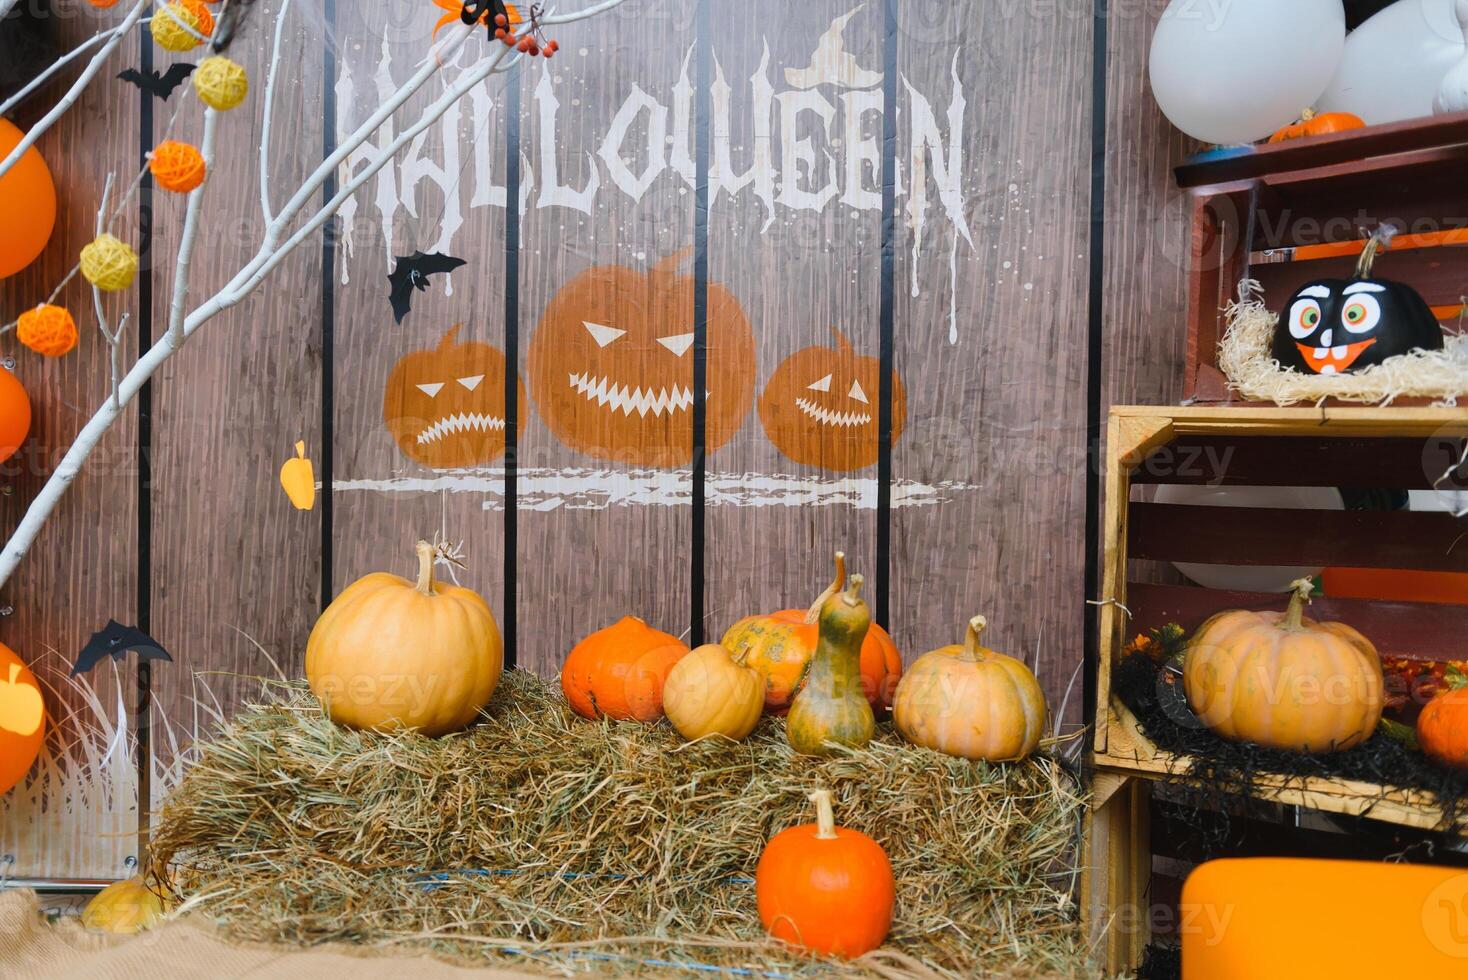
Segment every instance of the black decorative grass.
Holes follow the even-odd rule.
[[[1379,733],[1355,748],[1335,753],[1309,754],[1280,751],[1222,739],[1204,727],[1188,708],[1180,683],[1162,671],[1146,656],[1134,654],[1126,656],[1113,673],[1112,692],[1134,713],[1144,735],[1162,750],[1190,757],[1191,763],[1172,774],[1176,782],[1187,784],[1214,802],[1249,795],[1259,776],[1318,777],[1351,780],[1381,785],[1383,796],[1393,788],[1424,791],[1435,796],[1444,816],[1440,827],[1447,829],[1468,815],[1468,773],[1441,767],[1398,741]]]
[[[1136,980],[1182,980],[1181,949],[1176,944],[1152,943],[1145,949],[1143,961],[1136,974]]]

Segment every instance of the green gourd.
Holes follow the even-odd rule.
[[[861,646],[870,625],[869,609],[859,595],[863,582],[862,576],[854,575],[847,590],[833,595],[822,604],[818,620],[818,644],[811,661],[806,684],[793,701],[787,719],[787,737],[792,747],[801,754],[818,756],[830,754],[832,743],[857,748],[865,747],[873,737],[875,722],[873,712],[864,692],[860,667]]]

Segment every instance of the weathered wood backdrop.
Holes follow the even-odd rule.
[[[1088,430],[1109,402],[1170,400],[1181,378],[1184,229],[1168,167],[1186,147],[1156,111],[1144,82],[1145,49],[1162,0],[1110,4],[1105,106],[1094,106],[1097,24],[1091,1],[821,0],[736,4],[633,0],[610,16],[558,31],[559,55],[486,85],[354,200],[332,240],[303,249],[253,299],[208,326],[110,435],[0,599],[0,639],[28,659],[51,690],[59,754],[0,806],[0,874],[117,877],[136,850],[137,795],[130,744],[137,680],[132,666],[69,684],[66,660],[107,617],[142,623],[175,653],[150,679],[156,719],[147,756],[155,803],[191,738],[258,688],[257,676],[300,676],[305,637],[325,598],[368,570],[410,571],[412,541],[437,532],[463,541],[471,566],[457,578],[487,595],[521,665],[551,675],[575,637],[630,612],[672,631],[713,639],[742,614],[806,603],[828,580],[831,551],[845,549],[908,658],[957,638],[968,615],[987,613],[995,646],[1028,659],[1058,707],[1082,660],[1086,614]],[[272,152],[277,196],[423,58],[438,10],[423,0],[351,5],[298,0],[292,14]],[[106,169],[130,176],[180,100],[146,113],[135,89],[102,80],[41,144],[65,204],[65,218],[42,262],[0,287],[6,321],[55,281],[88,237]],[[230,50],[256,81],[251,107],[225,118],[194,294],[223,283],[261,234],[255,164],[268,33],[280,2],[260,0],[249,33]],[[9,531],[63,448],[103,396],[105,345],[89,331],[75,354],[47,362],[0,336],[37,409],[33,440],[6,472],[0,531]],[[142,344],[163,324],[182,201],[146,191],[126,228],[152,224],[151,264],[133,295]],[[420,295],[399,327],[386,301],[390,258],[420,249],[463,256],[470,264]],[[500,419],[519,413],[512,466],[499,429],[422,449],[412,436],[446,409]],[[292,510],[276,474],[300,438],[326,482],[316,512]],[[707,282],[707,426],[691,431],[696,296]],[[65,2],[64,39],[87,37],[108,14]],[[174,135],[198,135],[199,107],[185,97]],[[588,388],[619,414],[587,424]],[[473,347],[432,354],[453,324]],[[1107,165],[1105,200],[1092,201],[1093,167]],[[664,400],[662,411],[616,406],[639,397]],[[127,46],[115,69],[138,63],[145,44]],[[80,314],[90,298],[73,285],[64,300]],[[885,416],[892,421],[890,452],[877,436]],[[1105,161],[1092,150],[1100,112]]]

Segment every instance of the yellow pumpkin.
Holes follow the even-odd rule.
[[[82,912],[82,923],[87,929],[121,935],[132,934],[151,928],[163,919],[167,907],[158,892],[148,886],[141,876],[110,884],[91,899]]]
[[[463,729],[473,721],[494,693],[502,672],[503,652],[499,631],[488,605],[473,590],[434,582],[436,549],[422,540],[417,545],[419,571],[416,583],[389,573],[371,573],[352,584],[334,600],[317,621],[307,642],[306,671],[310,686],[335,722],[349,727],[390,731],[415,730],[432,737]]]
[[[685,655],[668,674],[662,693],[664,711],[669,720],[684,738],[690,741],[716,734],[737,741],[746,737],[756,726],[764,709],[764,681],[759,672],[736,661],[727,648],[717,644],[706,644]]]
[[[983,615],[970,619],[964,643],[941,647],[920,657],[908,670],[897,687],[893,708],[895,725],[908,742],[957,757],[996,762],[1018,761],[1036,750],[1043,733],[1048,708],[1042,690],[1032,671],[1019,660],[980,646],[979,638],[987,623]]]
[[[1303,608],[1314,586],[1308,578],[1293,582],[1294,592],[1286,612],[1233,610],[1214,615],[1196,630],[1185,651],[1183,684],[1191,709],[1208,728],[1225,739],[1254,743],[1270,748],[1302,752],[1326,752],[1348,749],[1366,740],[1376,730],[1384,705],[1384,684],[1379,655],[1370,641],[1350,626],[1335,622],[1316,622],[1303,616]]]

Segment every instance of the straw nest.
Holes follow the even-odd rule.
[[[1468,334],[1447,335],[1443,351],[1414,350],[1351,373],[1332,375],[1313,375],[1283,368],[1270,354],[1277,318],[1263,303],[1260,283],[1247,279],[1240,284],[1240,298],[1225,308],[1227,330],[1219,346],[1219,364],[1232,388],[1251,400],[1271,401],[1280,405],[1336,399],[1341,401],[1386,405],[1402,397],[1429,398],[1438,406],[1455,407],[1462,396],[1468,393]]]
[[[713,739],[685,745],[668,726],[588,722],[571,715],[553,686],[519,671],[507,673],[482,723],[463,734],[437,740],[351,731],[332,725],[303,687],[286,687],[244,712],[209,743],[155,821],[154,864],[167,884],[237,939],[291,945],[338,941],[425,951],[463,961],[504,953],[517,965],[547,972],[627,975],[696,970],[748,976],[1074,976],[1087,974],[1073,903],[1077,834],[1086,799],[1067,770],[1045,755],[1014,767],[973,764],[907,745],[885,725],[869,748],[818,761],[793,755],[779,720],[767,721],[743,744]],[[764,842],[779,829],[813,820],[806,794],[822,785],[835,792],[838,822],[874,835],[889,851],[897,882],[897,910],[889,945],[851,965],[812,959],[765,938],[758,919],[752,876]]]

